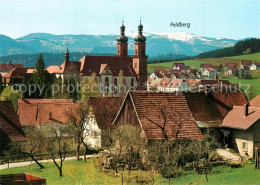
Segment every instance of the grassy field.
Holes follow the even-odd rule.
[[[234,84],[238,84],[240,83],[242,88],[247,96],[248,100],[250,100],[254,98],[256,96],[260,94],[260,79],[246,79],[230,78],[228,78],[224,80],[227,80]],[[252,87],[250,88],[246,91],[246,90],[248,86],[249,85]]]
[[[242,60],[247,60],[260,61],[260,53],[255,53],[253,54],[243,55],[228,57],[215,58],[201,59],[192,60],[176,61],[184,64],[189,66],[194,69],[200,69],[200,64],[203,63],[210,63],[213,65],[218,65],[228,63],[239,63],[241,59]],[[148,69],[149,73],[151,73],[157,68],[172,68],[172,66],[174,62],[166,62],[166,63],[148,64]]]
[[[49,185],[53,184],[54,185],[61,184],[66,185],[71,184],[80,185],[89,184],[94,185],[109,184],[114,185],[121,184],[121,180],[119,177],[115,177],[110,174],[104,173],[100,171],[96,168],[94,163],[92,159],[89,159],[86,164],[82,161],[65,161],[64,166],[64,175],[62,178],[58,176],[58,172],[56,168],[53,163],[43,163],[47,167],[41,171],[36,165],[34,165],[23,167],[1,170],[0,174],[21,173],[27,173],[35,175],[47,179],[47,184]],[[233,169],[226,167],[215,167],[212,171],[208,176],[209,182],[206,182],[204,175],[199,175],[193,171],[184,173],[182,176],[175,179],[174,180],[173,184],[217,184],[215,185],[224,184],[259,184],[260,180],[260,170],[255,170],[252,164],[249,164],[244,167]],[[164,184],[168,184],[168,180],[159,175],[155,175],[155,184],[158,185]],[[141,171],[133,171],[132,174],[139,173],[139,175]],[[141,173],[149,173],[147,172],[142,172]]]

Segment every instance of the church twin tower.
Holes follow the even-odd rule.
[[[138,85],[142,86],[146,84],[147,76],[147,64],[146,47],[146,42],[145,44],[146,38],[147,37],[143,36],[143,26],[140,20],[140,23],[138,27],[138,35],[134,38],[135,42],[134,48],[133,63],[133,68],[135,71],[137,75],[138,80],[137,80],[140,84]],[[122,21],[122,26],[120,27],[121,33],[119,37],[117,37],[117,56],[128,56],[128,39],[125,35],[125,27]]]

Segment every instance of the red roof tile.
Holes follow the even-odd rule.
[[[0,102],[0,129],[9,137],[11,141],[25,141],[25,136],[23,131],[22,131],[18,116],[15,111],[11,102],[1,101]]]
[[[89,100],[94,112],[95,118],[100,129],[104,129],[110,127],[119,110],[124,98],[122,97],[90,97]]]
[[[200,68],[207,68],[212,67],[212,64],[206,63],[202,64],[200,64]]]
[[[80,75],[89,76],[93,73],[96,73],[96,75],[99,75],[100,70],[100,66],[103,64],[107,64],[112,72],[114,76],[119,76],[120,69],[121,71],[122,69],[124,77],[125,76],[136,76],[136,74],[132,66],[133,58],[132,56],[85,56],[80,60],[81,64],[80,71]]]
[[[256,96],[255,98],[250,101],[250,106],[256,107],[260,107],[260,95]]]
[[[24,68],[24,65],[22,64],[14,64],[10,63],[12,64],[8,63],[0,63],[0,71],[7,71],[7,72],[11,70],[16,67],[19,68]]]
[[[243,106],[234,106],[232,110],[228,113],[224,119],[222,126],[222,127],[226,127],[240,129],[246,130],[249,128],[260,119],[260,107],[255,107],[249,106],[248,113],[249,113],[247,117],[246,115],[245,117],[244,112],[245,107]]]
[[[18,112],[21,125],[39,125],[43,123],[68,123],[69,119],[66,115],[67,111],[75,110],[81,105],[77,103],[73,103],[73,100],[63,99],[19,99],[18,102]]]
[[[185,96],[190,109],[193,117],[195,120],[196,121],[214,121],[223,120],[223,117],[217,107],[216,103],[203,92],[201,93],[185,93]]]
[[[151,120],[156,123],[162,126],[163,124],[162,114],[160,112],[163,108],[165,113],[170,115],[174,119],[169,119],[166,124],[166,133],[169,139],[174,139],[176,133],[179,129],[178,124],[178,120],[183,119],[182,127],[177,137],[178,139],[191,140],[198,140],[203,138],[202,134],[200,130],[192,116],[185,98],[183,94],[156,92],[129,91],[126,96],[126,100],[131,101],[134,106],[142,128],[148,140],[149,139],[164,139],[163,134],[161,129],[150,121]],[[118,118],[119,119],[121,113],[120,111],[115,121],[115,125]],[[124,100],[124,105],[126,102]]]
[[[216,101],[217,108],[218,108],[220,112],[223,117],[231,110],[233,106],[243,106],[243,105],[248,103],[248,102],[244,93],[242,92],[228,92],[226,93],[209,93],[208,95],[215,103]]]

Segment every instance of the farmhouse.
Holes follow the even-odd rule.
[[[113,122],[113,126],[116,126],[124,124],[130,124],[136,126],[141,127],[145,135],[148,140],[155,140],[168,138],[169,139],[194,140],[199,140],[203,138],[202,134],[194,119],[193,118],[184,95],[181,93],[175,94],[177,93],[152,92],[135,91],[128,91],[126,96],[116,117]]]
[[[92,118],[89,123],[89,128],[90,132],[87,134],[91,137],[86,137],[88,143],[93,147],[100,147],[109,145],[109,141],[107,136],[110,134],[110,128],[113,121],[116,116],[117,112],[118,112],[123,101],[123,97],[90,97],[89,101],[91,108],[91,115],[90,115]]]
[[[0,63],[0,74],[3,76],[12,70],[12,69],[17,67],[18,68],[24,68],[24,65],[22,64],[13,64],[10,59],[8,63]]]
[[[244,106],[234,106],[233,108],[227,115],[224,119],[222,126],[225,130],[229,131],[230,134],[227,136],[230,138],[231,142],[229,143],[231,147],[240,153],[240,155],[247,157],[252,158],[254,154],[254,148],[256,147],[260,147],[260,136],[259,132],[260,128],[260,107],[257,107],[249,106],[249,104],[245,104]]]

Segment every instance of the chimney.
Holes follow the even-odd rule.
[[[249,108],[249,104],[248,103],[244,105],[244,117],[247,117],[248,116]]]

